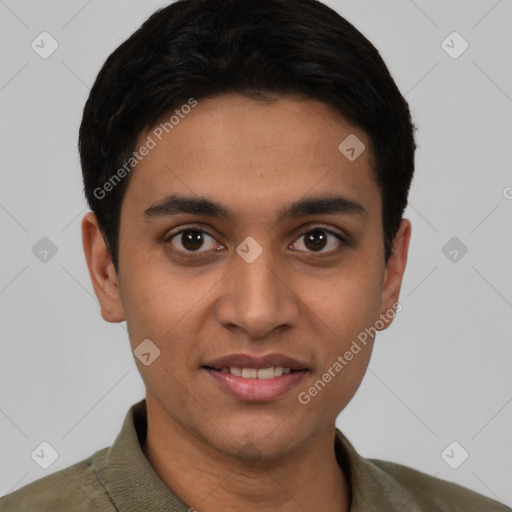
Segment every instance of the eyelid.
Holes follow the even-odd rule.
[[[196,231],[200,232],[209,236],[217,242],[222,246],[224,245],[217,240],[217,236],[212,234],[208,229],[201,225],[194,224],[187,226],[188,225],[182,226],[176,231],[173,231],[164,235],[163,242],[168,245],[172,239],[177,236],[187,231]],[[207,254],[212,251],[191,252],[193,251],[183,251],[176,249],[171,249],[181,255],[185,254],[189,256],[199,256]]]
[[[177,235],[182,233],[186,231],[199,231],[208,235],[212,237],[212,238],[216,238],[216,236],[209,232],[208,229],[201,225],[195,224],[189,225],[182,226],[176,231],[168,233],[164,236],[165,241],[168,241]]]
[[[350,240],[350,236],[342,230],[334,228],[329,225],[320,223],[311,223],[305,226],[302,226],[295,231],[299,237],[309,232],[319,229],[327,232],[339,238],[342,243],[348,244]]]
[[[307,233],[318,229],[322,230],[336,237],[341,244],[345,245],[349,244],[350,237],[342,231],[335,230],[331,226],[320,223],[310,223],[309,225],[301,226],[294,231],[294,240],[290,243],[295,243],[296,240]],[[176,231],[166,234],[163,241],[167,244],[175,237],[186,231],[198,231],[209,236],[223,246],[223,244],[217,240],[217,237],[211,233],[208,229],[201,225],[194,224],[182,226]],[[182,255],[185,254],[190,257],[205,255],[218,250],[212,251],[205,251],[199,252],[175,250],[175,251]],[[321,252],[317,253],[308,251],[307,254],[315,255],[316,254],[325,254]],[[330,252],[335,252],[329,250],[326,254]]]

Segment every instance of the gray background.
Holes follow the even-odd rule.
[[[512,407],[510,322],[512,305],[512,187],[511,158],[512,122],[512,0],[488,1],[367,1],[327,1],[376,44],[410,106],[419,129],[416,174],[406,215],[413,224],[410,252],[400,300],[404,307],[389,330],[379,334],[369,371],[355,398],[336,422],[364,456],[395,461],[461,484],[512,505],[511,429]],[[0,496],[78,461],[113,442],[129,406],[144,397],[144,388],[130,351],[125,324],[108,324],[101,319],[82,253],[79,223],[86,210],[76,145],[82,109],[94,79],[106,57],[156,9],[168,2],[146,1],[45,1],[0,0],[1,75],[0,79],[1,157],[0,219],[1,223],[0,322]],[[51,444],[60,455],[48,469],[39,468],[30,455],[44,440]],[[30,46],[43,30],[49,32],[60,46],[48,59],[42,59]],[[469,48],[456,59],[449,56],[440,43],[455,30],[469,43]],[[470,454],[468,460],[453,470],[440,455],[455,440]],[[43,261],[32,252],[44,249],[45,236],[58,248]],[[451,38],[445,43],[460,51],[462,41]],[[452,463],[460,459],[460,448],[450,452]],[[458,244],[441,250],[453,236]],[[461,243],[469,250],[463,256]]]

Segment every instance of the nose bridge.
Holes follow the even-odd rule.
[[[292,325],[297,319],[297,308],[291,292],[283,283],[279,275],[280,266],[277,258],[268,250],[262,250],[255,259],[247,258],[243,255],[255,250],[249,243],[249,250],[235,255],[235,259],[230,277],[231,282],[222,299],[221,306],[218,311],[219,319],[222,323],[235,325],[245,330],[252,337],[261,337],[276,327],[282,325]],[[241,243],[237,252],[248,248]]]
[[[280,283],[275,274],[276,270],[271,270],[275,264],[268,250],[264,256],[263,252],[256,260],[251,263],[244,261],[238,261],[236,271],[236,279],[239,286],[240,300],[246,301],[247,305],[253,304],[254,308],[264,306],[270,308],[273,302],[277,302],[278,296],[280,292],[279,288]]]

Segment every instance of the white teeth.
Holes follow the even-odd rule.
[[[263,380],[282,376],[283,374],[287,374],[291,372],[291,368],[276,367],[272,367],[261,369],[247,368],[232,367],[228,368],[222,368],[220,372],[226,373],[230,373],[236,376],[250,379],[257,378]]]
[[[274,376],[274,372],[273,367],[269,367],[271,368],[262,369],[258,369],[257,374],[257,378],[260,379],[266,379],[273,378]]]
[[[241,372],[241,376],[244,378],[257,378],[258,370],[253,368],[242,368]]]

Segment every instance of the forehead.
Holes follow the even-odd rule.
[[[379,213],[380,193],[373,176],[370,138],[362,130],[352,125],[333,109],[320,101],[298,97],[280,97],[274,102],[266,103],[239,96],[226,95],[197,101],[196,107],[179,110],[178,115],[171,113],[140,135],[136,150],[151,140],[152,149],[136,165],[123,202],[140,214],[156,201],[171,193],[178,193],[214,198],[222,204],[231,205],[234,211],[267,214],[272,208],[281,211],[283,204],[307,195],[325,195],[335,191],[358,202],[365,200],[369,209]]]

